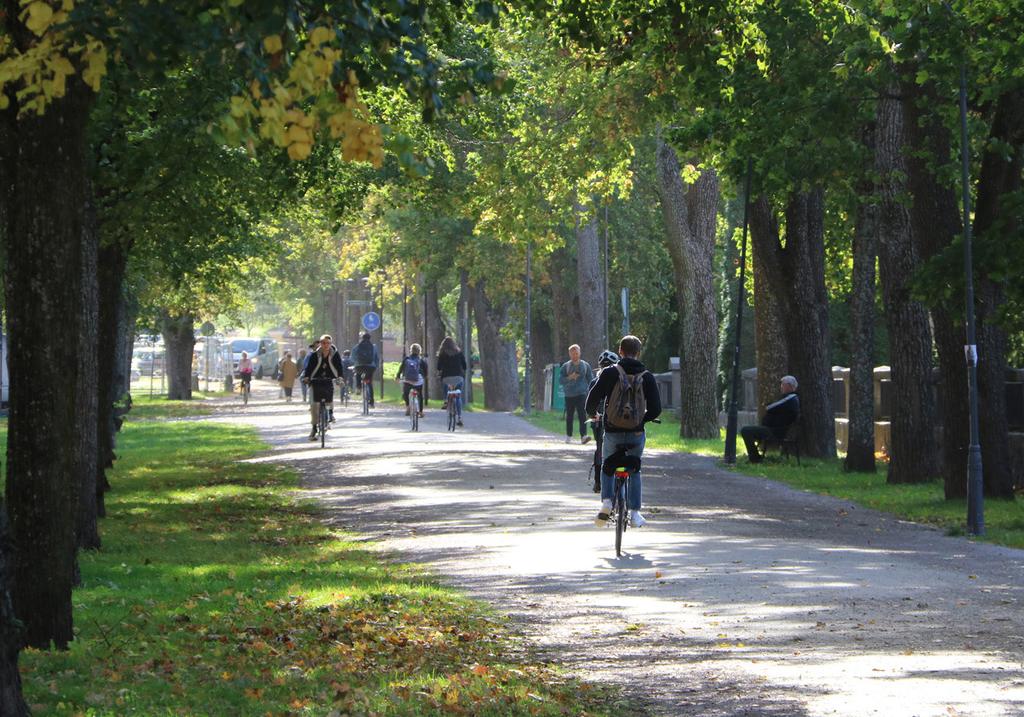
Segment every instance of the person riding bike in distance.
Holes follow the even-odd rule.
[[[347,349],[341,353],[341,360],[344,370],[343,380],[351,391],[354,389],[354,364],[351,358],[351,351]]]
[[[451,336],[447,336],[440,345],[437,356],[437,372],[440,376],[442,389],[446,396],[449,385],[460,391],[456,396],[457,425],[462,427],[462,395],[461,391],[464,387],[464,376],[467,370],[467,362],[464,354]],[[445,409],[447,409],[447,401],[446,397]]]
[[[253,363],[246,351],[242,351],[237,368],[242,385],[242,391],[251,390],[251,382],[253,374]]]
[[[420,390],[419,416],[423,417],[423,393],[424,381],[427,370],[427,363],[421,356],[421,345],[414,343],[409,346],[409,355],[402,359],[396,377],[403,385],[403,400],[406,406],[405,414],[410,415],[410,392],[414,387]]]
[[[339,353],[332,343],[332,337],[326,334],[321,336],[316,350],[308,355],[301,374],[302,381],[310,384],[312,388],[312,394],[310,402],[310,411],[312,426],[309,441],[316,440],[319,415],[319,401],[325,401],[333,418],[333,404],[334,380],[343,377],[343,367]]]
[[[351,350],[351,355],[354,366],[355,379],[360,389],[364,380],[369,380],[369,406],[374,407],[373,381],[374,373],[380,365],[380,358],[377,349],[372,342],[370,333],[366,332],[362,334],[360,342]]]
[[[617,364],[602,371],[587,395],[585,410],[588,416],[595,420],[599,408],[603,403],[605,408],[601,421],[604,432],[602,458],[605,463],[611,455],[642,457],[645,441],[645,424],[657,418],[662,410],[660,397],[655,378],[639,360],[642,344],[636,336],[628,335],[620,339],[618,353],[620,358]],[[630,477],[627,489],[627,505],[630,512],[630,522],[635,527],[642,527],[646,522],[640,513],[642,492],[640,470],[636,470]],[[615,478],[601,470],[601,492],[602,504],[595,523],[604,526],[611,515]]]

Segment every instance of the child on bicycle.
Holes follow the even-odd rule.
[[[603,461],[603,447],[604,429],[600,420],[591,420],[590,422],[596,444],[593,463],[593,493],[601,493],[601,468]],[[603,370],[618,363],[619,357],[617,353],[606,349],[600,354],[597,362],[598,370],[594,379],[588,387],[588,391],[593,388]],[[597,409],[599,418],[604,412],[603,400]]]
[[[420,394],[419,415],[423,417],[424,394],[424,378],[427,372],[427,363],[421,356],[421,346],[414,342],[409,349],[409,356],[404,356],[395,378],[403,383],[403,400],[406,406],[405,415],[411,415],[409,394],[413,388],[417,388]]]
[[[602,457],[604,462],[615,453],[641,458],[645,443],[645,424],[657,418],[661,412],[661,401],[655,378],[639,360],[642,344],[636,336],[626,335],[620,341],[618,351],[620,359],[612,368],[602,371],[588,393],[585,405],[586,414],[596,421],[599,406],[606,404],[601,421],[604,432]],[[646,522],[641,513],[641,478],[639,469],[630,476],[627,492],[627,504],[630,511],[630,522],[635,527],[642,527]],[[601,470],[601,489],[602,505],[594,524],[605,526],[611,514],[614,485],[614,477]]]

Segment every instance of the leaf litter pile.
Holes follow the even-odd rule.
[[[294,473],[273,466],[232,462],[263,448],[252,431],[231,425],[147,422],[127,423],[103,529],[103,550],[80,556],[83,584],[74,594],[76,637],[68,653],[25,650],[20,661],[26,696],[35,715],[602,715],[614,701],[605,689],[564,678],[551,668],[531,663],[518,639],[488,609],[429,582],[414,566],[393,564],[329,531],[319,520],[314,505],[296,505],[288,493],[297,483]]]

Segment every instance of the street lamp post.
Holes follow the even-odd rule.
[[[967,481],[968,503],[968,532],[973,535],[982,535],[984,531],[983,500],[983,475],[978,412],[977,353],[975,325],[972,244],[970,214],[969,145],[967,117],[966,62],[961,63],[959,96],[960,104],[961,156],[965,282],[966,337],[965,355],[968,375],[970,423],[970,443],[968,451],[968,472]]]
[[[732,375],[731,398],[728,411],[724,459],[727,464],[735,464],[736,458],[736,439],[738,427],[737,395],[739,391],[740,373],[739,364],[740,360],[742,321],[743,314],[746,256],[752,161],[748,159],[745,183],[745,196],[740,266],[740,272],[736,294],[737,308],[735,326],[733,371]]]

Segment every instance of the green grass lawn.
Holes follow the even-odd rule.
[[[76,637],[69,652],[25,651],[20,659],[26,697],[36,715],[220,715],[435,714],[512,715],[617,714],[615,698],[605,690],[568,680],[548,668],[530,664],[501,619],[482,606],[437,585],[414,566],[393,564],[324,525],[314,505],[294,503],[295,472],[280,467],[236,462],[265,448],[253,430],[220,424],[128,420],[119,440],[120,459],[112,475],[107,517],[101,523],[103,550],[81,555],[83,585],[74,592]],[[153,407],[148,416],[179,415],[178,406]]]
[[[885,480],[885,463],[879,462],[876,474],[845,473],[840,461],[826,461],[804,458],[801,465],[771,456],[759,464],[751,464],[746,458],[742,440],[738,438],[737,464],[732,468],[720,461],[720,467],[781,482],[798,489],[844,498],[861,505],[890,513],[905,519],[937,526],[950,534],[961,535],[966,533],[966,500],[945,500],[941,481],[934,481],[911,485],[888,485]],[[1023,501],[986,500],[984,504],[986,533],[980,540],[1024,549],[1024,505]],[[669,416],[663,416],[663,424],[647,424],[647,447],[671,450],[722,458],[724,451],[724,429],[719,440],[682,439],[678,435],[679,421]],[[564,435],[565,425],[560,412],[535,412],[527,418],[531,423],[559,435]]]

